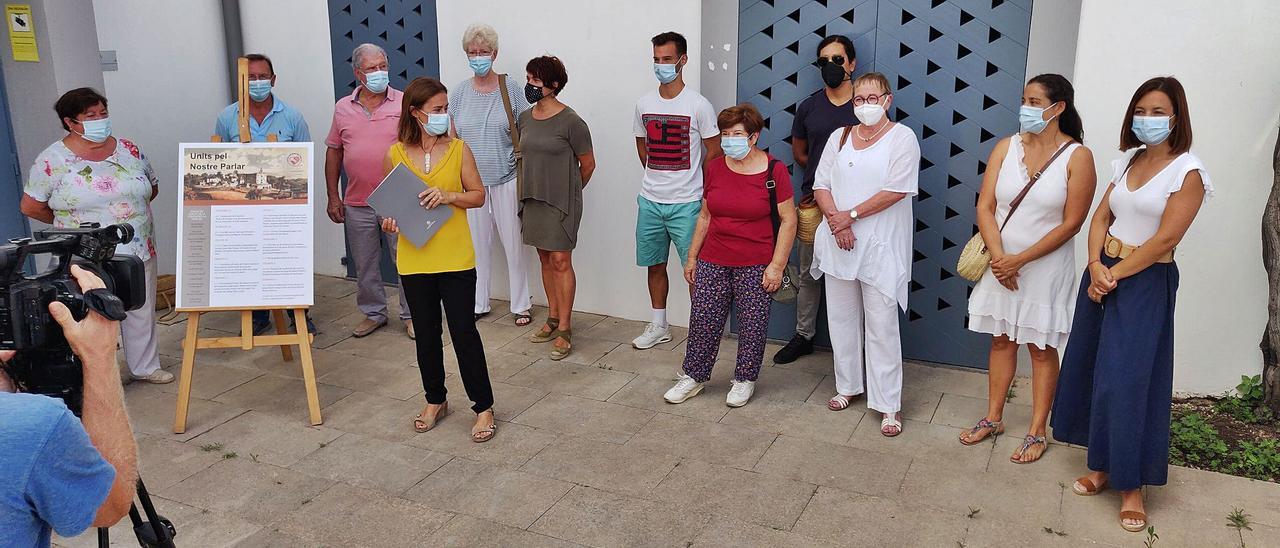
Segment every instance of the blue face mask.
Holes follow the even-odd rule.
[[[493,60],[491,56],[475,56],[473,57],[469,57],[469,65],[476,76],[484,76],[490,72],[492,66]]]
[[[250,98],[255,102],[261,102],[267,99],[272,90],[272,85],[270,80],[251,80],[249,83],[248,90]]]
[[[85,132],[80,134],[85,139],[95,143],[104,143],[111,135],[111,125],[109,117],[95,120],[84,120],[81,122]]]
[[[387,71],[375,71],[366,73],[364,87],[372,93],[379,94],[383,93],[387,88],[389,84],[389,75]]]
[[[446,113],[429,113],[427,116],[427,122],[421,125],[428,134],[436,136],[443,135],[448,131],[450,124],[449,115]]]
[[[1039,134],[1046,128],[1048,124],[1056,115],[1047,120],[1043,119],[1043,113],[1048,107],[1044,108],[1040,108],[1028,105],[1021,105],[1019,112],[1019,119],[1021,131],[1035,134]]]
[[[1171,131],[1171,116],[1134,116],[1132,123],[1131,128],[1137,138],[1148,146],[1158,145],[1167,139]]]
[[[741,160],[747,156],[750,151],[749,137],[745,136],[721,136],[721,147],[726,156],[736,160]]]
[[[660,83],[665,84],[669,83],[675,80],[678,74],[677,68],[677,64],[660,64],[654,63],[654,73]]]

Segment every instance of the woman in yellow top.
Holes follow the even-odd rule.
[[[486,194],[472,153],[464,142],[449,135],[448,99],[446,87],[432,78],[417,78],[404,89],[397,141],[388,151],[383,165],[387,173],[404,163],[427,187],[419,196],[423,208],[452,207],[452,215],[424,246],[418,248],[401,235],[397,249],[397,264],[402,290],[419,330],[416,340],[417,356],[427,403],[426,408],[413,420],[415,432],[426,432],[448,413],[442,343],[442,303],[463,384],[477,418],[472,430],[472,442],[486,442],[497,432],[492,410],[493,396],[482,344],[473,313],[476,281],[475,260],[465,209],[483,206]],[[381,228],[388,233],[399,233],[396,219],[384,218]]]

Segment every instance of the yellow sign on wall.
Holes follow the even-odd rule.
[[[13,57],[15,61],[39,62],[39,57],[30,4],[6,4],[5,8]]]

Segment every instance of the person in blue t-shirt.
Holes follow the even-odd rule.
[[[802,184],[797,196],[801,197],[800,208],[805,209],[814,205],[813,190],[815,175],[823,150],[831,134],[838,129],[857,124],[852,99],[854,93],[850,77],[856,66],[855,46],[847,36],[832,34],[818,43],[816,64],[820,70],[825,87],[800,103],[794,116],[791,142],[795,161],[803,170]],[[822,296],[822,282],[813,278],[809,272],[814,250],[813,244],[797,240],[796,245],[800,263],[798,284],[796,334],[773,358],[776,364],[790,363],[803,356],[812,353],[818,312]]]
[[[249,125],[251,142],[267,142],[272,134],[278,142],[312,142],[309,127],[300,111],[282,101],[273,92],[276,76],[271,59],[265,55],[254,53],[243,56],[248,60],[249,96]],[[224,108],[216,118],[214,134],[224,142],[232,143],[240,141],[238,122],[239,106],[238,100]],[[253,335],[264,335],[271,326],[269,313],[264,310],[253,311]],[[316,327],[307,312],[308,329],[312,333],[317,333]]]
[[[41,395],[14,393],[13,383],[0,371],[0,546],[50,546],[53,531],[66,538],[78,535],[91,526],[108,527],[119,521],[128,511],[133,500],[137,475],[137,448],[124,406],[120,377],[115,358],[118,323],[91,312],[78,323],[62,303],[54,303],[48,308],[83,364],[84,385],[81,420],[72,414],[61,400]],[[70,267],[82,291],[105,287],[101,279],[77,266]],[[13,358],[13,351],[0,351],[0,363]]]

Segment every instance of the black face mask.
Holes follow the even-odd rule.
[[[847,75],[842,65],[833,62],[829,62],[822,65],[820,70],[822,79],[827,87],[832,88],[838,87],[847,79]]]
[[[525,91],[525,95],[528,102],[531,105],[536,103],[544,97],[544,94],[541,87],[530,84],[526,84]]]

